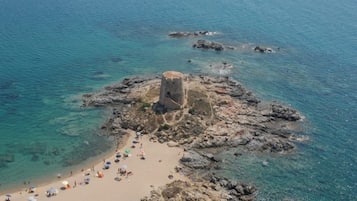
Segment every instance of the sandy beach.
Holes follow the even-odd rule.
[[[84,169],[78,173],[73,173],[72,176],[65,178],[64,177],[58,178],[58,181],[41,186],[36,188],[34,192],[29,193],[28,189],[17,192],[11,193],[10,201],[27,201],[31,196],[40,201],[44,200],[61,201],[67,200],[84,201],[106,201],[123,200],[134,201],[139,200],[145,196],[150,194],[151,190],[170,182],[175,179],[186,180],[184,176],[175,172],[175,168],[178,164],[183,152],[183,148],[173,147],[168,147],[167,145],[149,141],[149,137],[145,135],[139,138],[138,142],[134,144],[135,137],[135,133],[131,132],[126,144],[119,149],[119,153],[122,155],[116,163],[117,153],[113,153],[111,157],[107,158],[93,167],[83,167]],[[53,196],[48,197],[45,192],[51,188],[58,189],[58,194]],[[64,189],[63,181],[68,181],[70,188]],[[119,170],[126,167],[127,174],[120,174]],[[105,169],[104,167],[107,162],[110,162],[109,168]],[[6,200],[6,195],[1,195],[0,200]],[[129,156],[125,157],[125,151],[130,151]],[[104,176],[101,178],[97,176],[102,172]],[[145,159],[140,158],[144,151]],[[86,177],[90,183],[85,184]],[[174,178],[169,178],[170,174]]]

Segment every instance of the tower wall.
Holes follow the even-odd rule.
[[[185,95],[184,80],[184,76],[182,73],[174,71],[168,71],[163,73],[161,83],[160,94],[159,103],[165,107],[166,109],[170,109],[174,110],[179,109],[183,107],[185,103]]]

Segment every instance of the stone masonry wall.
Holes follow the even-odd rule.
[[[163,73],[161,83],[160,94],[159,103],[165,107],[167,109],[175,110],[183,107],[186,101],[185,100],[184,76],[182,73],[174,71],[168,71]]]

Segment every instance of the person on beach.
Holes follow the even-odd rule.
[[[134,174],[130,171],[129,170],[126,174],[126,178],[127,178],[132,175]]]

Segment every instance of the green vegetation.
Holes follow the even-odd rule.
[[[171,126],[167,124],[163,124],[165,125],[161,125],[159,128],[159,131],[163,130],[167,130],[170,129]]]
[[[146,111],[146,109],[151,107],[151,104],[147,102],[143,102],[139,109],[141,111]]]

